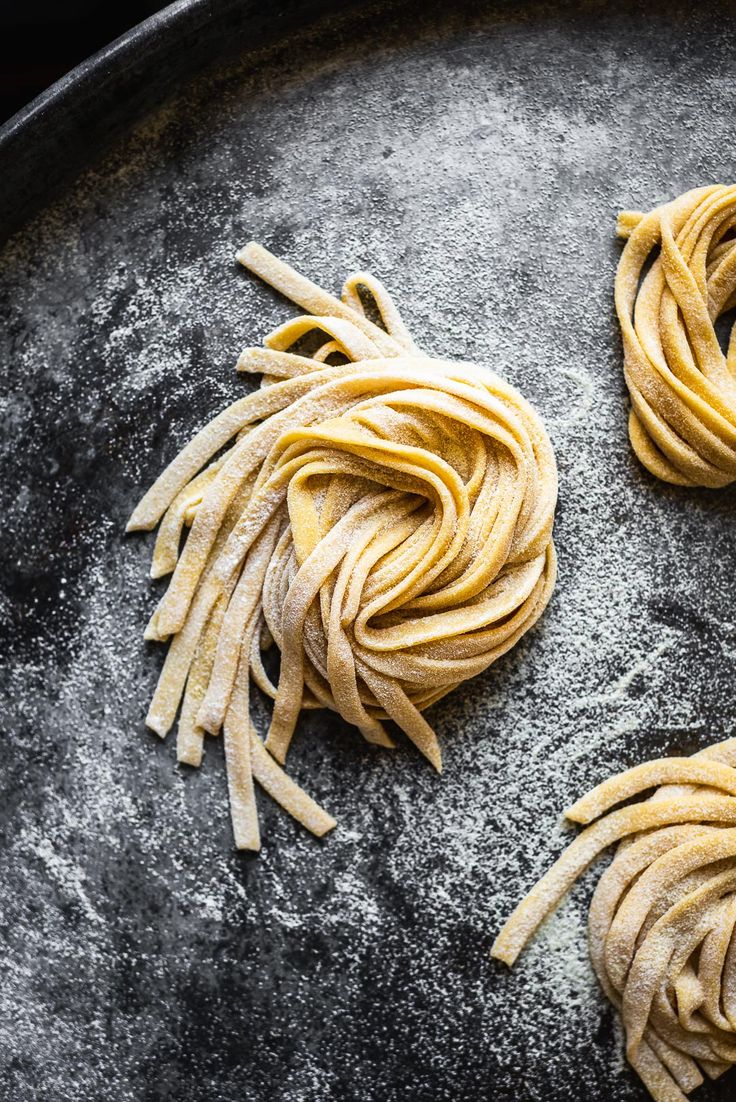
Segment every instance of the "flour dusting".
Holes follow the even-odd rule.
[[[5,944],[0,970],[0,1077],[5,1097],[24,1099],[327,1102],[633,1100],[643,1096],[621,1059],[621,1039],[586,959],[585,916],[594,878],[585,876],[510,973],[488,955],[500,923],[573,835],[559,815],[578,795],[619,768],[668,752],[687,753],[731,734],[736,670],[733,495],[655,486],[629,454],[620,348],[611,303],[617,209],[650,206],[701,182],[731,177],[733,64],[721,9],[648,20],[592,5],[430,13],[431,4],[407,30],[397,9],[305,35],[186,86],[13,241],[0,265],[4,362],[11,387],[3,405],[6,652],[2,679],[7,737],[0,902]],[[136,498],[199,427],[254,383],[234,372],[237,354],[295,311],[237,267],[233,253],[253,237],[331,291],[360,267],[382,278],[427,353],[485,363],[519,388],[545,419],[560,465],[559,584],[541,621],[508,656],[431,709],[445,759],[440,778],[404,743],[394,752],[372,750],[333,716],[313,712],[301,719],[289,765],[293,776],[339,820],[335,833],[318,843],[259,793],[265,846],[257,858],[232,852],[221,744],[209,739],[201,771],[177,767],[171,739],[163,744],[142,725],[164,651],[141,640],[160,589],[147,578],[151,538],[122,534]],[[258,700],[258,724],[265,731],[267,704]]]

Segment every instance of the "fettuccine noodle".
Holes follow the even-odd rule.
[[[652,474],[670,483],[690,486],[723,487],[736,479],[736,324],[731,330],[727,353],[722,352],[715,327],[718,318],[736,306],[736,186],[714,185],[693,190],[647,214],[625,211],[618,218],[618,234],[628,239],[620,260],[615,287],[615,302],[623,339],[625,376],[631,400],[629,436],[637,456]],[[660,252],[642,280],[644,269],[657,247]]]
[[[171,641],[146,724],[164,738],[180,710],[176,753],[180,761],[199,766],[205,734],[223,733],[236,846],[255,850],[261,844],[252,783],[254,779],[312,832],[322,835],[336,823],[289,779],[282,768],[301,708],[331,708],[360,730],[365,739],[384,748],[395,745],[383,722],[392,720],[439,771],[441,748],[422,711],[500,657],[536,622],[550,598],[555,578],[555,553],[551,536],[558,481],[552,448],[538,416],[515,389],[487,370],[468,364],[431,359],[419,352],[382,284],[368,274],[350,276],[339,300],[331,296],[253,243],[239,253],[240,262],[308,311],[270,333],[263,348],[247,348],[239,358],[240,371],[263,373],[262,386],[215,417],[171,463],[135,509],[127,529],[159,529],[151,575],[173,575],[147,629],[146,638]],[[250,717],[250,680],[275,701],[266,744],[259,740]],[[273,641],[282,653],[278,687],[272,683],[260,655]],[[371,321],[363,303],[369,297],[381,324]],[[311,339],[311,351],[290,350]],[[191,529],[180,553],[183,528]]]
[[[686,1102],[685,1095],[703,1082],[702,1071],[714,1079],[736,1063],[736,738],[687,758],[666,758],[644,764],[605,781],[566,812],[567,819],[587,826],[514,911],[495,941],[491,954],[511,965],[542,922],[585,868],[608,846],[622,840],[613,861],[600,880],[589,911],[589,941],[592,964],[605,993],[621,1014],[626,1033],[627,1057],[657,1102]],[[656,786],[657,790],[650,799],[611,811],[613,806]]]

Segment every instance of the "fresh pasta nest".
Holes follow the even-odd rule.
[[[335,709],[372,744],[394,745],[384,721],[393,720],[439,771],[441,748],[422,711],[504,654],[534,624],[548,602],[556,578],[552,529],[557,487],[554,455],[539,416],[512,386],[474,365],[429,359],[416,348],[383,286],[369,275],[354,275],[346,282],[341,301],[327,294],[253,243],[238,255],[243,264],[308,311],[269,334],[262,349],[248,348],[239,359],[239,370],[263,373],[262,386],[217,415],[172,462],[133,512],[128,529],[159,528],[151,575],[173,575],[145,634],[171,643],[146,723],[164,737],[180,711],[177,745],[178,760],[199,765],[205,733],[223,732],[236,845],[254,849],[260,845],[253,778],[313,832],[322,835],[335,822],[288,779],[282,768],[301,707]],[[250,680],[275,701],[266,745],[258,738],[249,715]],[[261,656],[272,642],[282,654],[278,685],[272,683]],[[313,342],[309,355],[289,351],[305,339]],[[369,320],[364,297],[371,299],[381,325]],[[185,526],[191,529],[180,553],[180,537]]]
[[[736,480],[736,325],[732,326],[727,352],[722,351],[715,328],[718,319],[736,306],[736,186],[711,185],[691,191],[649,213],[624,212],[618,217],[618,235],[628,239],[619,263],[615,291],[616,308],[623,339],[625,376],[631,400],[629,435],[636,454],[649,472],[668,482],[689,486],[722,487]],[[641,278],[657,247],[659,254]]]
[[[636,767],[601,784],[565,813],[569,820],[588,825],[514,911],[494,943],[492,954],[511,966],[535,931],[590,862],[607,846],[621,841],[613,861],[599,881],[589,912],[589,942],[592,964],[605,993],[621,1014],[626,1034],[627,1057],[656,1102],[686,1102],[686,1095],[703,1082],[702,1072],[715,1079],[736,1064],[736,738],[687,758],[664,758]],[[652,798],[612,811],[615,805],[656,786]]]

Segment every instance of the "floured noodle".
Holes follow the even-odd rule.
[[[441,747],[421,711],[499,658],[534,624],[549,600],[555,580],[555,553],[551,535],[558,482],[553,452],[540,419],[515,388],[475,365],[430,359],[419,352],[384,287],[370,275],[352,275],[337,300],[256,245],[251,243],[239,255],[240,262],[309,311],[274,330],[260,348],[247,348],[238,360],[239,371],[263,373],[261,389],[233,403],[200,431],[150,489],[131,516],[128,530],[159,528],[151,575],[173,575],[146,631],[146,638],[171,642],[146,723],[164,738],[180,710],[177,747],[178,760],[199,766],[205,734],[224,733],[231,810],[237,847],[257,849],[260,843],[253,787],[254,780],[312,832],[321,836],[336,823],[285,775],[283,766],[300,709],[328,707],[338,712],[374,745],[394,746],[384,721],[395,722],[437,769],[441,769]],[[258,739],[249,717],[250,679],[275,700],[266,745]],[[274,642],[282,654],[278,687],[271,684],[260,652]],[[307,355],[289,351],[305,338],[318,348]],[[368,319],[363,297],[371,298],[382,327]],[[180,535],[190,529],[180,553]]]
[[[732,327],[726,354],[721,349],[714,326],[718,318],[736,306],[736,185],[697,188],[647,214],[624,212],[618,218],[618,234],[628,240],[622,254],[616,279],[615,300],[623,339],[625,376],[631,399],[629,434],[633,448],[644,466],[659,478],[675,484],[720,487],[736,480],[736,324]],[[656,248],[660,252],[642,281],[642,272]]]
[[[535,931],[580,874],[606,846],[622,840],[613,861],[600,880],[589,911],[589,944],[593,966],[605,993],[621,1013],[626,1033],[627,1057],[657,1102],[680,1102],[708,1076],[715,1078],[736,1064],[736,738],[687,758],[669,758],[647,763],[604,782],[566,812],[567,819],[584,824],[599,820],[582,832],[515,910],[494,942],[492,954],[511,966]],[[612,806],[659,785],[650,799],[610,812]]]

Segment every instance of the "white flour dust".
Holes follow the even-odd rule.
[[[729,175],[734,124],[727,111],[682,122],[684,88],[700,103],[722,94],[726,56],[715,48],[708,66],[652,62],[652,42],[601,17],[597,31],[487,17],[390,43],[368,25],[361,50],[336,34],[331,49],[283,72],[290,46],[193,85],[139,128],[9,246],[0,275],[12,391],[2,411],[9,438],[26,441],[4,517],[15,570],[26,580],[56,569],[51,595],[36,583],[27,610],[30,643],[14,652],[5,677],[11,760],[0,903],[7,936],[0,1007],[0,1046],[9,1083],[19,1098],[228,1100],[469,1100],[493,1083],[493,1099],[640,1098],[586,956],[584,915],[594,879],[586,876],[509,974],[488,957],[502,919],[573,835],[560,821],[562,808],[612,771],[667,751],[687,753],[732,733],[735,640],[733,495],[683,492],[652,483],[632,459],[626,438],[624,388],[610,292],[619,248],[613,237],[617,208],[651,205],[696,183]],[[122,534],[136,498],[196,430],[252,384],[234,372],[236,356],[294,310],[235,266],[234,251],[255,237],[333,293],[356,267],[383,279],[425,351],[486,364],[518,386],[544,416],[560,463],[559,584],[539,625],[497,665],[441,702],[430,713],[446,759],[440,778],[404,744],[394,754],[363,747],[355,733],[317,713],[301,720],[289,770],[339,821],[322,844],[306,835],[260,793],[265,849],[255,859],[232,852],[221,747],[210,739],[201,772],[177,768],[171,739],[163,745],[142,726],[163,652],[140,638],[159,590],[147,577],[152,538]],[[40,494],[47,506],[38,524],[27,519]],[[662,116],[654,123],[643,107],[656,101]],[[574,91],[561,75],[575,61]]]

